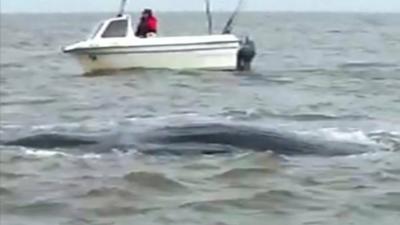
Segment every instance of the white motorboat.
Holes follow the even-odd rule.
[[[241,41],[234,35],[230,34],[226,34],[194,36],[157,37],[140,38],[135,36],[131,17],[123,13],[126,0],[121,5],[120,13],[116,17],[108,19],[100,23],[94,33],[86,40],[64,47],[63,52],[71,54],[77,58],[86,73],[104,70],[116,70],[136,68],[157,68],[180,69],[202,69],[233,70],[237,68],[239,59],[238,54],[241,48]]]

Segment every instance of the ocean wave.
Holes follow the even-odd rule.
[[[262,201],[264,201],[262,200],[276,202],[283,201],[304,200],[308,199],[308,197],[306,196],[300,195],[298,192],[286,190],[270,190],[270,191],[258,193],[254,195],[253,199],[256,199]]]
[[[122,189],[117,187],[99,187],[101,188],[97,188],[89,190],[88,192],[80,196],[82,198],[98,198],[115,197],[119,197],[124,199],[136,197],[133,193],[127,190]]]
[[[8,213],[12,214],[23,215],[40,215],[59,214],[63,214],[69,207],[70,206],[66,203],[55,202],[47,201],[36,201],[34,202],[25,204],[21,204],[16,206],[6,206],[5,209]]]
[[[259,177],[263,177],[276,173],[277,171],[273,169],[265,168],[236,168],[229,170],[220,174],[213,176],[212,179],[223,180],[237,180],[243,178],[243,179],[247,179],[252,177],[254,178]]]
[[[171,124],[172,123],[177,125],[182,124],[182,125],[195,122],[200,123],[208,123],[215,122],[218,120],[217,119],[205,116],[202,116],[197,113],[175,113],[177,114],[173,114],[162,116],[155,116],[157,117],[151,116],[152,117],[146,116],[127,116],[125,121],[121,122],[124,124],[132,126],[133,125],[139,125],[147,127],[161,126],[165,125],[166,126]]]
[[[9,62],[7,63],[1,63],[0,66],[1,64],[1,68],[5,69],[10,68],[24,68],[25,66],[24,64],[15,62]]]
[[[278,155],[271,151],[266,151],[268,152],[245,152],[242,154],[235,154],[234,157],[230,157],[225,161],[223,163],[224,166],[244,168],[261,168],[268,169],[272,171],[278,170],[281,166],[281,162],[285,162],[285,158]]]
[[[197,210],[195,211],[212,212],[221,212],[226,210],[224,209],[234,210],[235,208],[241,210],[256,210],[257,212],[264,211],[275,211],[279,210],[280,206],[285,205],[291,205],[292,208],[303,208],[309,206],[312,199],[305,196],[302,196],[292,191],[284,190],[270,190],[272,191],[262,192],[248,197],[234,198],[218,199],[199,201],[195,201],[182,204],[179,208],[189,208]],[[285,212],[282,213],[286,214]]]
[[[377,143],[382,144],[389,147],[391,150],[396,151],[400,151],[400,133],[398,132],[379,131],[375,131],[368,134],[369,139],[370,138]]]
[[[175,192],[180,193],[188,191],[188,188],[184,185],[177,181],[170,178],[168,178],[164,175],[159,173],[143,172],[131,172],[122,178],[132,184],[138,185],[142,187],[149,188],[147,189],[165,192]]]
[[[2,151],[1,156],[0,163],[6,164],[10,164],[15,165],[19,163],[30,162],[35,162],[40,161],[40,158],[36,157],[30,157],[32,156],[26,154],[25,150],[27,149],[25,148],[21,148],[24,150],[20,150],[22,149],[18,147],[12,148],[7,147],[6,150],[3,150],[4,147],[0,147],[0,151]],[[7,154],[4,153],[8,152],[7,153]]]
[[[11,196],[13,193],[13,191],[4,187],[1,187],[0,185],[0,196]]]
[[[297,81],[294,78],[290,77],[286,77],[276,76],[278,77],[268,76],[269,77],[262,76],[262,80],[267,83],[271,83],[283,85],[295,83]]]
[[[159,208],[138,208],[133,206],[129,206],[113,205],[108,204],[108,206],[89,209],[82,209],[87,213],[92,213],[99,217],[110,217],[129,216],[141,214],[144,214],[152,211],[159,210]]]
[[[14,180],[21,179],[23,178],[33,176],[30,174],[23,174],[11,172],[7,172],[2,170],[1,172],[0,170],[0,178],[6,180]]]
[[[360,120],[369,119],[370,117],[363,115],[337,115],[333,114],[313,113],[296,113],[292,114],[283,112],[272,111],[257,109],[249,109],[247,110],[227,110],[219,115],[221,115],[229,120],[234,120],[249,121],[258,120],[264,118],[279,118],[294,121],[323,121],[338,120],[336,121],[343,120]],[[326,107],[328,104],[318,104],[308,106],[313,109],[317,107]]]
[[[226,207],[227,208],[239,208],[243,210],[244,209],[254,209],[258,210],[263,207],[261,207],[255,202],[250,201],[253,199],[249,198],[243,198],[236,198],[214,199],[210,200],[194,201],[185,203],[180,205],[179,208],[189,209],[193,209],[197,211],[204,212],[224,212]]]
[[[377,210],[389,210],[393,212],[398,213],[400,210],[400,192],[396,191],[391,191],[387,192],[382,195],[376,196],[372,199],[371,203],[373,207]]]
[[[195,164],[186,165],[182,167],[182,169],[187,170],[199,171],[200,170],[218,170],[219,168],[219,166],[205,163],[193,163]]]
[[[57,101],[56,99],[50,98],[27,98],[23,99],[20,99],[4,101],[0,101],[0,105],[3,106],[23,105],[40,105],[53,103]]]
[[[289,118],[293,120],[300,121],[315,121],[334,120],[357,120],[366,119],[369,117],[358,115],[340,115],[316,114],[309,114],[306,113],[302,114],[295,114],[282,116],[288,118]]]
[[[399,67],[399,64],[380,62],[348,62],[339,65],[340,68],[349,69],[360,69],[367,68],[384,68]]]
[[[328,30],[325,32],[330,33],[342,33],[347,32],[345,30],[331,29],[333,30]]]

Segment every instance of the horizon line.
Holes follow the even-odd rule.
[[[346,13],[369,14],[400,14],[400,11],[372,11],[350,10],[323,10],[319,11],[315,10],[243,10],[242,13]],[[50,11],[46,12],[34,11],[0,11],[0,14],[108,14],[117,13],[114,11],[102,11]],[[157,10],[157,12],[164,13],[202,13],[205,11],[199,10]],[[224,10],[216,10],[212,12],[219,13],[232,13],[232,11]],[[140,13],[140,10],[134,10],[132,11],[127,11],[127,13]]]

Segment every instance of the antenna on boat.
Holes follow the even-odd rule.
[[[117,17],[119,17],[123,16],[125,9],[126,3],[127,5],[127,0],[122,0],[121,3],[119,11],[117,15]]]
[[[206,9],[208,24],[208,30],[209,34],[212,34],[213,32],[213,21],[211,11],[211,5],[209,0],[205,0],[206,5]]]
[[[234,20],[235,20],[241,8],[243,1],[244,0],[239,0],[238,4],[235,10],[227,22],[222,32],[224,34],[230,34],[232,32]]]

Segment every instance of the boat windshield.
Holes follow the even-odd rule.
[[[104,22],[100,23],[95,29],[93,33],[92,31],[92,33],[89,38],[89,39],[93,39],[97,36],[104,24]]]
[[[126,37],[128,28],[128,21],[127,19],[123,19],[121,20],[117,20],[110,22],[102,35],[102,38],[119,38]]]

